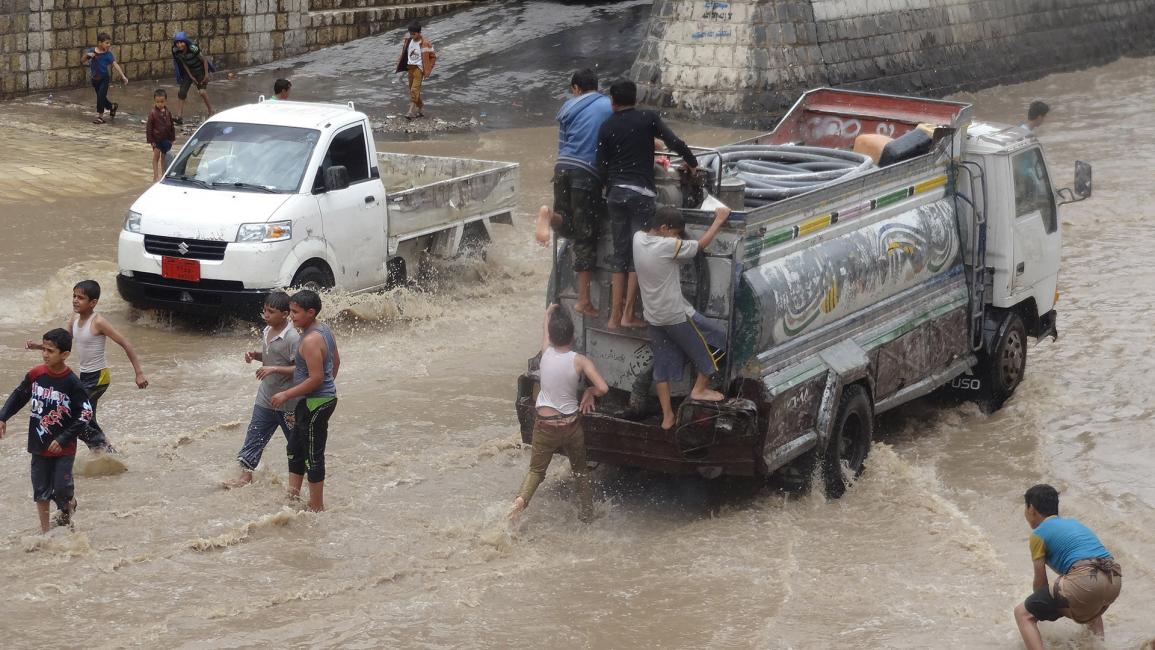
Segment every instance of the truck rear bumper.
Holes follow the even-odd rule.
[[[758,457],[760,453],[756,411],[753,403],[748,400],[737,399],[716,404],[698,403],[683,404],[678,413],[678,422],[672,430],[662,430],[659,423],[631,421],[603,413],[592,413],[581,417],[589,460],[619,466],[635,467],[671,474],[735,475],[752,476],[759,472]],[[518,398],[516,404],[523,442],[530,445],[536,416],[535,402],[537,379],[531,375],[521,375],[518,382]]]
[[[125,301],[138,308],[159,308],[188,313],[231,313],[246,317],[254,318],[258,315],[269,289],[245,289],[240,281],[204,280],[196,283],[169,279],[153,274],[138,271],[129,276],[118,274],[117,279],[118,292]]]

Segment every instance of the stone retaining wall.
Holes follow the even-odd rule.
[[[258,64],[378,33],[397,24],[467,6],[481,0],[445,0],[429,2],[406,0],[163,0],[0,0],[0,99],[34,91],[78,86],[86,83],[87,71],[80,61],[84,49],[95,45],[97,33],[108,32],[113,38],[113,50],[130,79],[164,78],[173,75],[170,38],[178,31],[187,31],[220,69]]]
[[[766,126],[792,104],[801,91],[822,85],[933,96],[1036,78],[1052,72],[1106,63],[1123,55],[1141,55],[1155,53],[1155,2],[1148,0],[682,0],[655,0],[648,32],[631,72],[643,102],[729,124]]]

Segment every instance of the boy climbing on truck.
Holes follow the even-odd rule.
[[[721,401],[725,397],[708,386],[710,378],[719,370],[718,362],[724,354],[726,331],[700,315],[686,300],[682,292],[680,278],[680,265],[692,261],[699,251],[708,247],[729,217],[731,210],[724,206],[716,209],[713,223],[699,241],[684,239],[684,220],[678,209],[664,206],[657,211],[648,231],[638,231],[633,238],[633,257],[643,304],[644,318],[649,325],[648,331],[654,360],[653,378],[662,410],[662,429],[668,430],[675,425],[669,382],[681,378],[687,357],[693,362],[697,375],[689,399],[704,401]]]
[[[584,433],[581,424],[581,415],[593,410],[595,397],[605,396],[609,386],[589,358],[572,350],[574,325],[568,314],[555,303],[546,310],[540,367],[541,387],[536,402],[536,415],[532,439],[532,452],[529,470],[508,515],[510,519],[515,519],[525,509],[544,477],[555,452],[561,448],[569,458],[579,498],[579,519],[585,523],[593,519],[592,490],[589,480]],[[591,385],[578,397],[579,383],[583,375]]]
[[[98,401],[110,387],[111,379],[105,352],[107,339],[111,339],[124,349],[135,373],[135,382],[139,389],[145,389],[149,383],[143,372],[139,359],[131,343],[124,337],[102,316],[94,313],[101,294],[101,286],[94,280],[84,280],[74,285],[72,302],[76,317],[70,318],[67,329],[77,349],[77,360],[80,380],[88,394],[92,412],[86,427],[78,436],[92,451],[116,453],[96,419],[96,408]],[[29,340],[25,346],[29,349],[43,349],[42,344]]]
[[[32,454],[31,473],[34,500],[37,505],[41,533],[49,532],[49,502],[55,502],[60,510],[55,523],[70,527],[72,514],[75,510],[73,471],[77,437],[85,430],[93,413],[87,394],[80,380],[65,363],[71,351],[72,337],[66,330],[58,328],[45,333],[38,347],[42,352],[43,364],[32,368],[0,409],[0,439],[6,435],[6,422],[27,404],[31,403],[27,445],[27,451]]]

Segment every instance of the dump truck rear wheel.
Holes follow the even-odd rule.
[[[862,473],[873,435],[873,412],[870,398],[865,388],[858,384],[852,384],[843,391],[839,407],[821,463],[826,495],[830,498],[838,498],[842,496],[850,484]]]

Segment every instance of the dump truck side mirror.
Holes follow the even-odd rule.
[[[1077,202],[1087,199],[1092,195],[1093,186],[1092,177],[1092,165],[1083,161],[1076,161],[1075,166],[1075,170],[1074,189],[1066,188],[1059,190],[1058,194],[1061,199],[1060,205]]]

